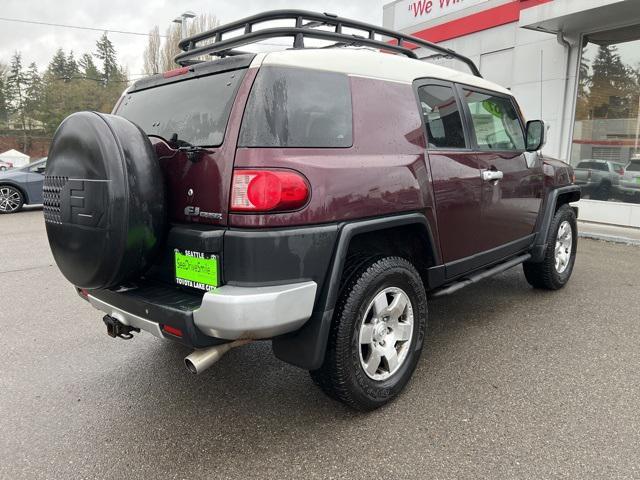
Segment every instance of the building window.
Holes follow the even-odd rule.
[[[640,162],[640,27],[634,26],[585,36],[580,67],[571,162],[576,169],[576,182],[582,187],[583,197],[599,200],[626,201],[640,203],[640,175],[633,166]],[[624,169],[614,168],[598,171],[584,167],[595,163],[606,165],[623,165]]]

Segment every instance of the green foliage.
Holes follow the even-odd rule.
[[[4,63],[0,63],[0,125],[6,123],[8,119],[8,100],[6,91],[7,87],[7,67]]]
[[[26,149],[30,138],[37,136],[52,135],[65,117],[76,111],[89,110],[110,112],[127,84],[127,76],[125,70],[118,65],[116,51],[105,33],[96,43],[96,53],[85,53],[77,59],[72,51],[66,52],[61,48],[56,51],[45,70],[41,74],[34,62],[24,71],[21,55],[16,51],[9,66],[0,64],[0,130],[6,130],[9,123],[20,126]],[[101,61],[97,66],[94,57]]]
[[[106,33],[97,41],[96,46],[97,51],[94,55],[102,61],[103,67],[101,74],[103,82],[106,85],[113,82],[122,82],[125,78],[123,70],[118,66],[115,49],[112,43],[108,38]]]

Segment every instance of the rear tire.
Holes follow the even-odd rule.
[[[343,287],[337,304],[323,365],[317,370],[310,372],[312,379],[327,395],[361,411],[373,410],[386,404],[400,393],[411,377],[421,354],[427,319],[427,300],[425,290],[419,274],[410,262],[400,257],[386,257],[366,262],[354,273]]]
[[[551,223],[545,256],[541,263],[524,263],[523,268],[525,276],[529,284],[535,288],[551,290],[557,290],[565,286],[572,274],[577,248],[577,223],[575,214],[569,205],[565,204],[558,209]]]
[[[24,205],[24,197],[18,189],[9,185],[0,185],[0,214],[8,214],[15,213],[21,210]]]
[[[604,182],[602,182],[593,193],[590,197],[595,200],[606,201],[611,197],[611,193],[612,189],[611,184]]]

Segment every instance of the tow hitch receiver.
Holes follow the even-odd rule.
[[[107,327],[107,332],[110,337],[114,338],[118,337],[123,339],[128,340],[133,338],[133,332],[139,333],[141,329],[126,325],[121,322],[115,318],[109,315],[105,315],[103,318],[103,321]]]

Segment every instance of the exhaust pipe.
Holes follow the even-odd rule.
[[[200,374],[218,361],[229,351],[234,348],[250,343],[253,340],[244,339],[210,347],[205,349],[196,350],[189,355],[184,359],[185,365],[191,374]]]

